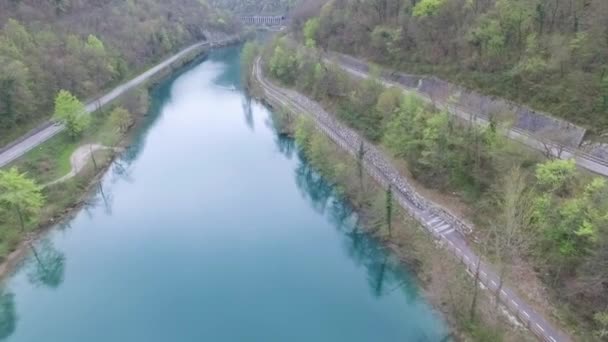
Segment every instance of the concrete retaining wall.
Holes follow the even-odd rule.
[[[570,147],[577,148],[581,145],[587,130],[564,120],[553,117],[546,113],[539,111],[502,99],[483,95],[475,91],[469,90],[432,76],[421,76],[383,70],[380,75],[386,79],[427,96],[433,100],[445,104],[449,103],[473,115],[489,120],[493,117],[500,117],[512,121],[513,126],[535,136],[540,140],[549,140]],[[332,53],[330,57],[335,57],[343,64],[353,69],[365,72],[369,71],[368,63],[347,55]]]

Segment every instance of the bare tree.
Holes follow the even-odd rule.
[[[492,236],[494,244],[494,250],[496,258],[499,264],[498,285],[496,292],[496,304],[498,305],[500,298],[500,294],[504,283],[504,279],[509,267],[512,263],[514,256],[519,255],[527,250],[528,243],[527,234],[529,230],[533,213],[533,207],[532,202],[533,198],[524,176],[519,168],[515,167],[508,172],[503,179],[499,188],[498,203],[502,211],[499,215],[497,222],[492,225],[493,229]]]
[[[548,127],[541,130],[538,134],[539,140],[543,146],[544,151],[543,154],[549,159],[561,159],[563,153],[566,147],[564,133],[560,130],[553,127]]]

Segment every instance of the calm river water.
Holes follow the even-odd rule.
[[[130,148],[114,165],[104,178],[101,189],[75,217],[40,241],[0,294],[0,337],[10,341],[96,342],[127,341],[441,341],[448,332],[443,321],[420,294],[415,279],[374,241],[355,227],[356,217],[345,203],[335,196],[331,187],[299,155],[293,141],[275,133],[268,109],[256,102],[248,100],[240,86],[239,47],[216,50],[210,56],[157,87],[153,93],[151,114]]]

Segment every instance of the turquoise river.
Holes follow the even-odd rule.
[[[0,295],[0,339],[23,342],[200,341],[446,341],[448,330],[442,317],[424,299],[414,276],[396,262],[379,244],[356,227],[356,216],[300,155],[292,139],[276,134],[269,109],[247,97],[240,84],[239,46],[214,51],[153,89],[151,110],[129,149],[118,158],[84,208],[36,243],[25,260],[8,279]]]

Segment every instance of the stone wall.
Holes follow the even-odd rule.
[[[585,129],[566,121],[553,117],[546,113],[534,110],[503,99],[483,95],[477,92],[469,90],[432,76],[420,76],[382,70],[381,75],[384,79],[401,85],[428,97],[434,101],[455,106],[459,109],[475,116],[489,120],[493,118],[510,121],[514,128],[534,136],[539,140],[549,140],[573,148],[578,148],[583,140],[586,133]],[[337,58],[340,63],[352,69],[363,72],[368,72],[370,68],[366,62],[347,55],[332,53],[331,57]]]

